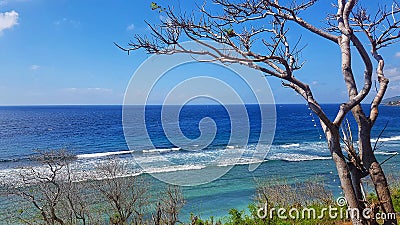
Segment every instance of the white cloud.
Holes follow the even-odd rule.
[[[385,72],[385,74],[390,80],[391,81],[396,81],[400,80],[400,68],[396,67],[392,67],[394,68],[385,69],[384,74]]]
[[[58,26],[65,25],[63,24],[69,25],[75,28],[78,28],[80,26],[80,22],[78,21],[66,18],[63,18],[54,22],[54,25]]]
[[[91,92],[110,92],[113,90],[106,88],[87,88],[86,90],[90,91]]]
[[[127,31],[131,31],[134,30],[135,27],[134,24],[129,24],[131,25],[128,25],[126,29]]]
[[[164,23],[171,23],[171,19],[160,14],[159,16],[159,20]]]
[[[40,66],[38,65],[31,65],[30,68],[32,70],[36,70],[40,69]]]
[[[19,14],[15,11],[13,9],[13,11],[2,13],[0,13],[0,35],[2,34],[3,30],[12,28],[14,26],[18,24],[18,20]]]
[[[310,84],[315,85],[319,84],[318,83],[318,81],[314,81]]]
[[[112,91],[112,89],[105,88],[101,88],[95,87],[97,88],[66,88],[61,90],[64,92],[71,93],[88,94],[102,94],[111,93]]]
[[[400,57],[400,52],[397,52],[395,55],[396,57]]]
[[[391,67],[393,68],[385,69],[385,76],[389,78],[390,82],[388,87],[388,91],[386,95],[387,96],[398,96],[400,91],[400,67]]]
[[[61,25],[61,24],[66,22],[68,20],[65,18],[58,20],[53,23],[56,25]]]
[[[389,85],[389,89],[397,92],[396,95],[398,95],[398,91],[400,91],[400,84],[396,84],[394,85]]]
[[[7,5],[13,3],[25,2],[29,2],[32,0],[0,0],[0,6]]]

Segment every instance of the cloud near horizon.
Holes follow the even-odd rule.
[[[390,82],[388,88],[388,92],[386,96],[388,97],[399,96],[400,86],[400,68],[398,67],[391,67],[393,68],[385,69],[385,76],[387,76],[389,78]]]
[[[93,88],[68,88],[60,89],[64,92],[70,93],[74,93],[83,94],[83,93],[88,94],[92,94],[107,93],[111,93],[112,91],[112,89],[106,88],[100,88],[97,87]]]
[[[31,65],[30,68],[32,70],[36,70],[40,69],[40,66],[38,65]]]
[[[0,35],[2,35],[3,31],[7,29],[9,29],[15,26],[16,25],[18,25],[18,21],[19,15],[16,11],[13,10],[9,12],[0,13]]]
[[[385,71],[384,71],[386,76],[391,80],[389,81],[396,81],[400,80],[400,68],[396,67],[392,67],[394,68],[385,69]]]

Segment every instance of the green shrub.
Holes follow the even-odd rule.
[[[396,212],[400,212],[400,187],[398,188],[393,189],[392,194],[391,192],[393,204]]]

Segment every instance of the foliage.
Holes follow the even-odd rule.
[[[392,192],[392,199],[394,206],[396,212],[400,212],[400,188],[396,188],[398,189],[394,189]]]
[[[156,214],[153,214],[152,218],[155,225],[163,224],[170,225],[175,225],[178,221],[178,215],[180,210],[185,203],[182,192],[180,188],[176,186],[169,186],[165,191],[161,193],[161,197],[158,200],[156,208]]]
[[[391,197],[395,211],[396,212],[399,214],[400,212],[400,183],[398,180],[391,184]],[[369,206],[379,206],[379,201],[378,197],[374,192],[370,192],[367,196],[367,201]],[[379,212],[382,213],[381,209]],[[398,220],[400,219],[399,217]]]
[[[142,196],[143,203],[149,206],[144,211],[141,204],[137,205],[130,194],[147,191],[137,187],[138,183],[148,187],[150,183],[141,183],[143,180],[129,178],[124,181],[115,177],[114,184],[118,184],[121,189],[107,195],[102,194],[101,187],[104,191],[109,183],[100,184],[99,181],[93,183],[79,182],[82,186],[76,186],[79,191],[74,194],[85,194],[86,198],[80,199],[92,199],[99,198],[95,201],[83,202],[78,206],[79,195],[69,205],[65,198],[56,203],[60,206],[55,208],[57,216],[66,224],[105,224],[115,224],[119,225],[134,224],[172,225],[177,224],[201,225],[282,225],[301,224],[305,225],[322,224],[346,224],[346,220],[332,219],[326,216],[322,218],[299,218],[293,219],[289,217],[285,219],[278,217],[275,210],[272,217],[259,218],[258,214],[259,210],[268,198],[268,207],[291,209],[295,207],[299,211],[306,208],[315,210],[317,216],[321,215],[323,208],[334,205],[333,195],[326,187],[321,178],[317,177],[303,182],[291,183],[281,179],[273,179],[258,181],[254,202],[248,206],[248,214],[245,210],[231,209],[226,217],[216,219],[212,217],[204,219],[191,214],[190,221],[179,222],[178,215],[185,202],[182,192],[178,187],[169,186],[158,195],[157,201],[151,202],[146,195]],[[50,222],[45,221],[42,214],[32,212],[32,205],[28,205],[14,210],[19,219],[17,222],[27,224],[62,224],[56,221]],[[397,182],[392,185],[392,198],[396,211],[400,211],[400,184]],[[129,219],[123,218],[125,214],[121,214],[116,208],[121,209],[128,206],[121,204],[130,201],[136,210]],[[114,159],[99,167],[105,166],[113,171],[120,170],[122,165]],[[108,195],[116,195],[113,197],[125,198],[118,207],[109,207],[116,203],[107,199]],[[32,186],[24,190],[39,197],[40,191]],[[376,196],[372,191],[368,196],[368,200],[371,205],[378,201]],[[134,189],[125,189],[125,181],[129,181],[135,185],[129,187]],[[88,187],[92,187],[92,192],[82,191]],[[140,212],[142,208],[142,218],[134,213]],[[85,215],[86,220],[78,219]],[[94,203],[98,205],[88,206]],[[74,212],[71,207],[75,208]],[[341,210],[345,210],[342,206]]]
[[[95,170],[83,175],[78,176],[72,168],[71,164],[75,158],[72,154],[65,150],[39,151],[33,158],[39,165],[21,168],[20,175],[20,182],[6,186],[2,185],[2,190],[9,190],[6,194],[15,196],[13,204],[18,207],[12,215],[8,222],[12,224],[42,224],[51,225],[58,224],[62,225],[67,224],[111,224],[115,225],[136,224],[167,224],[172,225],[177,223],[179,211],[184,205],[183,195],[179,187],[168,187],[156,195],[166,196],[160,199],[157,204],[150,200],[150,184],[140,177],[132,176],[126,176],[127,172],[123,161],[117,158],[111,158],[99,164]],[[157,222],[150,216],[155,208],[160,218]]]
[[[160,13],[166,10],[166,8],[164,8],[159,5],[155,2],[151,2],[150,6],[151,10],[158,10]]]
[[[244,210],[232,209],[228,211],[228,216],[223,219],[223,223],[218,219],[214,224],[214,219],[203,220],[192,215],[192,225],[215,225],[219,224],[232,225],[281,225],[302,224],[306,225],[321,224],[341,224],[343,222],[340,218],[335,219],[331,219],[323,209],[334,205],[333,194],[328,190],[327,190],[322,180],[319,177],[301,182],[290,184],[283,180],[277,179],[258,181],[255,202],[248,206],[249,212],[247,214]],[[268,198],[268,208],[284,208],[287,212],[291,209],[295,208],[300,212],[305,208],[315,210],[316,217],[311,216],[310,218],[306,217],[292,218],[289,216],[285,219],[277,216],[276,211],[273,211],[273,215],[271,218],[268,214],[265,218],[259,218],[259,209],[265,207],[264,204]],[[325,215],[323,218],[317,218],[321,214]],[[344,207],[337,207],[341,210],[345,211]]]

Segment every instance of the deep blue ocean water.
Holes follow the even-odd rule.
[[[155,162],[160,154],[183,166],[178,169],[186,170],[204,168],[222,152],[227,150],[244,149],[250,153],[260,136],[260,113],[257,105],[246,105],[249,116],[250,135],[246,145],[227,146],[232,124],[225,107],[216,105],[189,105],[183,107],[179,116],[179,123],[182,133],[190,139],[195,139],[201,135],[198,125],[202,118],[209,117],[213,119],[217,128],[214,140],[204,151],[173,150],[176,146],[170,142],[164,133],[160,114],[161,106],[146,106],[146,126],[155,149],[138,141],[129,149],[125,139],[122,124],[122,106],[0,106],[0,177],[11,182],[15,177],[15,167],[30,164],[29,157],[33,154],[35,149],[56,149],[65,148],[77,154],[79,165],[83,168],[91,167],[107,156],[115,154],[120,156],[129,164],[133,174],[141,171],[131,157],[145,157],[148,161]],[[183,188],[187,203],[181,215],[187,216],[191,211],[206,217],[212,215],[217,216],[226,214],[229,209],[235,207],[244,209],[251,201],[255,190],[255,178],[284,177],[291,181],[300,181],[315,175],[322,175],[328,185],[336,194],[340,194],[339,183],[333,164],[330,159],[323,133],[318,123],[317,117],[313,115],[306,105],[276,105],[276,129],[272,147],[260,167],[250,173],[247,165],[252,159],[245,161],[217,180],[204,185]],[[373,131],[372,138],[376,138],[388,121],[389,123],[382,136],[377,153],[378,159],[382,161],[400,150],[400,107],[381,106],[380,115]],[[400,156],[396,156],[382,166],[389,173],[399,175]],[[338,105],[322,105],[328,116],[332,118],[338,110]],[[171,168],[152,168],[156,172],[173,171],[176,167]],[[356,126],[355,122],[349,118],[354,131]],[[128,150],[133,150],[133,154],[121,154]]]

